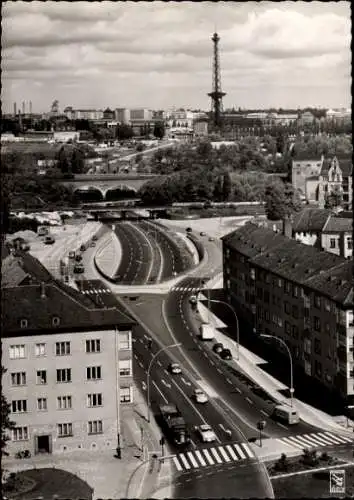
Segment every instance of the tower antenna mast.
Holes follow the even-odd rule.
[[[222,100],[226,93],[222,92],[221,87],[220,63],[219,56],[219,50],[218,45],[220,38],[217,32],[215,31],[211,39],[213,42],[213,71],[212,92],[207,94],[211,97],[211,102],[213,121],[215,128],[220,128],[221,124]]]

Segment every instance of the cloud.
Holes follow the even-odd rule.
[[[119,105],[157,107],[179,106],[210,107],[207,95],[211,85],[212,44],[210,38],[216,28],[220,35],[220,59],[223,89],[227,92],[223,105],[232,104],[245,98],[244,88],[254,89],[247,98],[259,107],[277,96],[276,88],[289,86],[289,95],[285,100],[293,102],[292,106],[309,105],[304,100],[304,83],[309,88],[307,95],[316,95],[316,88],[324,88],[324,82],[330,82],[322,93],[323,105],[334,106],[342,100],[343,88],[345,96],[350,96],[350,6],[348,2],[259,2],[230,3],[224,2],[180,3],[150,2],[21,2],[5,2],[3,9],[2,33],[4,86],[2,96],[5,107],[12,109],[11,100],[22,100],[25,94],[36,108],[46,109],[55,95],[64,105],[99,107]],[[285,106],[282,102],[272,102],[272,105]],[[278,94],[284,99],[284,91]]]

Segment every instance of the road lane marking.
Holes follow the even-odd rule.
[[[142,362],[140,361],[138,361],[139,366],[142,368],[144,368],[144,366]]]
[[[137,361],[138,357],[136,354],[135,355],[134,353],[134,357]]]
[[[264,416],[269,417],[269,415],[266,411],[262,410],[259,411],[264,415]]]
[[[199,466],[199,465],[195,459],[192,453],[193,452],[187,452],[187,456],[188,456],[194,468],[198,468]]]
[[[155,382],[154,380],[153,382],[152,382],[155,387],[158,391],[164,400],[167,405],[168,403],[168,401],[160,389]]]
[[[226,462],[230,462],[231,460],[226,453],[223,447],[219,446],[218,449],[220,453],[223,457]]]
[[[142,389],[145,391],[147,388],[146,384],[143,380],[142,382]]]
[[[243,447],[247,454],[249,458],[254,458],[255,455],[253,453],[249,448],[248,444],[246,443],[242,443],[241,446]]]
[[[181,380],[185,385],[190,386],[191,386],[191,383],[187,381],[182,377],[181,376]]]
[[[203,355],[206,357],[208,357],[207,353],[204,351],[203,350]],[[218,371],[219,371],[219,370],[218,369]]]
[[[197,457],[202,466],[206,466],[207,465],[199,450],[197,450],[196,449],[195,454]]]
[[[183,454],[179,454],[179,457],[186,469],[190,469],[191,467]]]
[[[158,360],[157,359],[157,364],[161,367],[162,367],[162,363]]]
[[[166,387],[171,388],[171,385],[167,383],[164,379],[161,379],[161,383],[163,383]]]
[[[222,374],[222,370],[218,368],[217,367],[217,371],[221,374]]]
[[[241,447],[237,444],[235,444],[233,445],[235,449],[241,458],[244,459],[246,458],[246,456],[243,451]]]
[[[213,460],[207,450],[208,449],[204,449],[202,450],[209,464],[210,465],[214,465],[215,462]]]
[[[318,435],[316,434],[309,434],[311,435],[305,434],[304,437],[307,438],[315,440],[316,442],[322,444],[320,445],[327,446],[329,443],[329,441],[327,441],[323,438],[318,437]],[[330,444],[332,444],[331,442]]]
[[[230,455],[234,461],[237,461],[238,459],[237,455],[236,455],[231,446],[232,445],[226,445],[226,449],[227,449]]]
[[[169,374],[169,373],[165,368],[164,371],[168,376]]]
[[[218,463],[220,464],[223,463],[218,454],[215,448],[211,448],[210,450],[213,455]]]
[[[276,422],[277,425],[287,430],[287,427],[279,422]]]
[[[178,471],[182,471],[183,469],[183,468],[180,464],[176,456],[174,456],[173,459],[174,462]]]
[[[211,360],[209,360],[212,365],[215,366],[215,363]]]
[[[228,378],[226,378],[226,381],[230,384],[232,384],[232,381]]]
[[[253,405],[254,404],[252,400],[248,397],[244,398],[250,403],[248,404],[252,404]]]

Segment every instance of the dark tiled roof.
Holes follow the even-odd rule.
[[[246,224],[241,228],[223,238],[224,243],[249,258],[250,262],[281,277],[297,283],[320,291],[334,300],[345,303],[352,292],[350,285],[343,289],[343,294],[334,289],[331,282],[321,281],[321,287],[317,285],[316,278],[323,274],[337,273],[344,282],[350,279],[346,274],[352,264],[341,257],[285,237],[280,234],[275,234],[271,229],[256,226],[253,222]]]
[[[305,151],[296,152],[296,146],[294,148],[295,150],[295,154],[293,158],[293,161],[297,162],[298,161],[303,161],[301,162],[310,161],[314,161],[321,162],[321,154],[316,154],[316,155],[309,153],[308,153]]]
[[[29,275],[20,265],[18,259],[11,255],[10,255],[2,261],[1,276],[1,288],[8,287],[20,286]]]
[[[324,233],[335,232],[333,233],[344,232],[352,232],[353,230],[353,219],[337,217],[336,217],[331,216],[323,228],[322,232]]]
[[[347,156],[342,158],[337,156],[330,159],[326,159],[323,163],[320,175],[325,176],[327,176],[333,159],[337,158],[339,166],[342,172],[343,177],[348,177],[352,175],[353,170],[352,159],[347,157]]]
[[[121,311],[114,308],[109,309],[96,306],[79,292],[64,285],[61,288],[57,282],[44,284],[45,297],[42,297],[42,285],[31,285],[4,289],[1,296],[2,310],[2,326],[4,336],[26,335],[52,332],[83,330],[102,329],[106,327],[131,328],[135,322]],[[28,325],[27,329],[20,329],[20,319],[28,319]],[[57,316],[60,320],[60,326],[52,326],[52,318]]]
[[[307,286],[320,292],[325,294],[334,300],[338,302],[350,305],[353,304],[353,263],[347,260],[336,267],[329,270],[325,270],[318,274],[310,278],[306,282]]]
[[[304,208],[301,212],[297,213],[294,217],[293,226],[293,231],[298,233],[303,232],[320,232],[323,228],[328,218],[331,214],[331,211],[326,209],[312,208]]]

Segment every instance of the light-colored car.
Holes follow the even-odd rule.
[[[171,363],[168,368],[170,373],[175,374],[181,374],[182,372],[182,371],[179,364],[177,363]]]
[[[195,430],[198,434],[202,442],[212,442],[216,441],[216,436],[210,425],[206,424],[201,424],[203,425],[195,426]]]
[[[194,394],[193,393],[194,398],[197,403],[204,404],[208,402],[208,398],[206,394],[200,389],[195,389]]]

